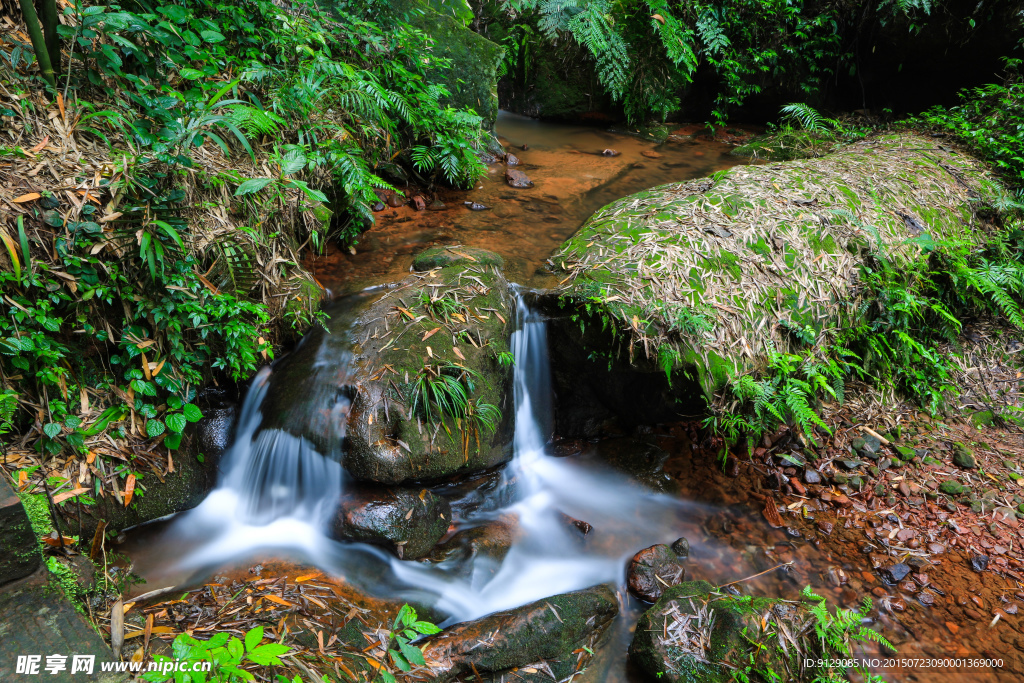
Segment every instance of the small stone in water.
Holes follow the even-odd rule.
[[[911,569],[907,564],[899,563],[880,569],[879,573],[883,579],[890,584],[898,584],[910,573]]]
[[[988,556],[978,554],[970,556],[970,565],[973,570],[977,572],[982,572],[987,568],[989,561]]]
[[[929,606],[934,605],[935,601],[935,597],[931,592],[927,591],[922,591],[918,596],[918,600],[922,605]]]
[[[471,210],[474,211],[480,211],[489,209],[490,207],[484,205],[474,201],[468,201],[463,203]]]
[[[601,152],[601,155],[610,157],[619,155],[619,152],[613,149],[607,148]]]
[[[681,559],[687,558],[690,552],[690,546],[688,540],[684,537],[680,537],[670,545],[671,550]]]

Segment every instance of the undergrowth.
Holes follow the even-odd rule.
[[[321,248],[330,235],[351,243],[372,219],[371,206],[392,181],[419,172],[425,180],[470,185],[484,170],[474,151],[484,137],[480,116],[448,105],[449,93],[428,77],[448,64],[434,55],[430,38],[389,2],[366,0],[322,5],[312,0],[255,0],[241,5],[217,0],[183,0],[156,5],[144,0],[105,4],[77,0],[67,4],[59,21],[18,16],[35,42],[38,20],[52,49],[40,57],[20,31],[6,33],[0,43],[0,145],[0,156],[12,172],[0,180],[20,196],[4,196],[12,210],[0,218],[0,430],[24,436],[20,444],[43,456],[76,455],[89,462],[83,478],[90,495],[102,495],[110,473],[92,460],[99,445],[124,449],[131,439],[176,449],[187,424],[201,419],[196,389],[213,380],[240,380],[273,357],[273,345],[317,322],[321,288],[299,263],[304,248]],[[117,464],[120,491],[150,467],[133,456]],[[65,468],[66,483],[79,476],[78,467]]]

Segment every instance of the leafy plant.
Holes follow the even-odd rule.
[[[412,413],[422,415],[428,422],[440,424],[448,435],[453,436],[447,422],[452,422],[461,435],[461,446],[464,453],[468,455],[470,443],[474,440],[479,451],[481,431],[494,432],[501,418],[500,408],[472,397],[479,375],[476,371],[453,363],[436,365],[427,364],[409,384],[406,397],[410,401]]]
[[[280,657],[288,654],[290,650],[285,644],[271,643],[261,644],[264,639],[264,630],[261,625],[247,631],[243,640],[222,631],[204,642],[183,633],[177,636],[171,645],[172,657],[156,654],[153,661],[159,664],[185,661],[192,665],[209,662],[209,671],[194,671],[192,666],[178,666],[174,669],[187,669],[183,671],[176,670],[165,673],[161,671],[149,671],[141,676],[144,681],[159,682],[172,680],[176,683],[229,683],[235,681],[256,681],[252,673],[242,668],[246,663],[261,666],[282,665]]]
[[[404,672],[410,671],[413,666],[426,666],[422,650],[411,643],[422,635],[432,635],[440,632],[440,628],[429,622],[420,620],[414,608],[406,604],[399,611],[391,627],[386,648],[387,654],[398,669]],[[395,676],[382,667],[377,669],[374,679],[379,675],[385,683],[395,683]]]
[[[820,667],[816,674],[816,681],[847,681],[847,668],[841,663],[850,660],[853,654],[852,645],[856,642],[872,642],[881,644],[895,653],[896,648],[878,632],[871,628],[863,625],[863,621],[870,612],[872,604],[870,597],[865,597],[861,608],[849,609],[836,608],[834,613],[829,611],[825,598],[815,593],[809,584],[803,589],[801,596],[807,604],[814,619],[814,628],[824,660],[835,665]],[[867,674],[866,670],[858,668],[861,674]]]

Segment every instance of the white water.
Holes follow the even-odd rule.
[[[262,553],[283,551],[333,574],[345,576],[370,592],[432,602],[458,622],[553,595],[606,582],[622,583],[627,557],[653,543],[672,542],[679,534],[680,501],[648,491],[624,474],[549,455],[544,450],[550,434],[551,394],[545,323],[519,299],[517,332],[513,333],[515,422],[513,459],[504,472],[505,484],[515,488],[512,504],[472,515],[466,521],[470,527],[512,513],[518,520],[517,538],[499,568],[487,557],[473,558],[471,567],[458,567],[458,561],[439,563],[401,561],[371,546],[333,541],[323,533],[343,487],[343,469],[335,461],[321,456],[308,442],[276,429],[260,430],[260,408],[267,390],[270,370],[263,370],[253,381],[242,410],[235,444],[225,456],[225,472],[219,485],[199,507],[179,517],[162,541],[182,549],[177,569],[202,573],[223,564]],[[584,541],[564,515],[590,523],[594,529]]]

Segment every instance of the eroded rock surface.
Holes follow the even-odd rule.
[[[452,519],[450,507],[445,499],[425,489],[418,491],[406,489],[362,485],[347,493],[340,503],[331,528],[331,536],[337,539],[361,541],[385,546],[395,552],[398,557],[409,560],[422,558],[430,552],[447,531]]]

